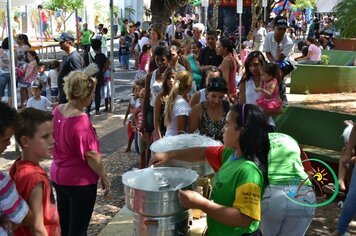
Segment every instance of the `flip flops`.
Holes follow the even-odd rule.
[[[334,194],[335,190],[335,185],[333,183],[329,183],[329,184],[322,186],[322,190],[326,193],[332,195],[330,194]],[[340,191],[339,189],[338,195],[339,197],[344,198],[346,197],[346,193],[344,191]]]

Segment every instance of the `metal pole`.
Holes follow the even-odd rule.
[[[267,8],[268,3],[267,0],[262,0],[262,6],[264,9],[264,23],[266,23]]]
[[[11,1],[9,0],[7,2],[7,10],[8,30],[9,47],[10,65],[10,71],[11,85],[12,101],[12,105],[16,110],[17,108],[17,98],[16,79],[15,61],[14,46],[14,41],[12,31],[12,22]]]
[[[114,111],[114,101],[115,95],[114,80],[115,76],[114,75],[114,69],[113,65],[114,61],[114,39],[113,34],[114,36],[113,27],[113,0],[110,0],[110,26],[111,30],[110,35],[110,59],[112,64],[111,65],[111,82],[110,80],[111,86],[111,93],[110,108],[110,112],[113,113]]]
[[[42,10],[38,10],[39,15],[39,19],[40,37],[41,46],[39,51],[43,53],[42,54],[41,56],[43,61],[44,57],[43,42],[43,35],[42,37],[43,31],[43,24],[41,16],[41,11],[43,11],[43,8]]]
[[[10,81],[11,85],[12,101],[12,105],[17,111],[17,98],[16,79],[15,60],[14,45],[14,41],[12,31],[12,23],[11,0],[7,0],[7,10],[8,30],[9,47],[10,65]],[[20,151],[19,145],[15,141],[15,151],[18,152]]]
[[[171,43],[174,38],[175,40],[175,33],[174,26],[175,28],[174,16],[174,12],[172,12],[171,21],[171,32],[172,38],[167,40]]]
[[[242,13],[239,13],[239,52],[241,52],[242,37]]]
[[[207,29],[208,23],[208,6],[206,6],[205,9],[205,23],[204,21],[205,25],[206,30]]]

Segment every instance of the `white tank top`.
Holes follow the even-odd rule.
[[[260,93],[259,93],[255,91],[256,87],[254,82],[251,76],[245,83],[245,92],[246,104],[252,104],[256,105],[256,100],[260,98]],[[270,115],[268,118],[268,124],[275,126],[275,124],[273,119]]]
[[[152,75],[150,83],[150,89],[151,93],[150,100],[150,104],[153,108],[154,104],[155,98],[160,91],[162,90],[162,87],[163,83],[161,82],[157,82],[156,79],[157,68],[152,74]]]
[[[200,103],[206,100],[206,88],[201,89],[199,90],[200,96],[200,98],[199,103]]]

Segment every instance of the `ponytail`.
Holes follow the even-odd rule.
[[[192,85],[192,76],[190,72],[186,71],[181,71],[176,74],[176,79],[169,95],[166,103],[165,110],[165,121],[164,123],[167,128],[169,126],[172,119],[171,118],[175,101],[178,95],[182,95],[186,92],[190,90]]]
[[[174,83],[174,84],[168,97],[165,108],[165,114],[164,123],[166,127],[168,127],[171,121],[171,117],[174,104],[176,99],[179,94],[180,85],[180,81],[178,80],[177,79]]]

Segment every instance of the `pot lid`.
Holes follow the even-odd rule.
[[[182,135],[178,135],[165,137],[154,142],[150,147],[151,151],[156,152],[166,152],[174,150],[178,150],[183,149],[195,147],[221,146],[222,146],[222,143],[209,137],[197,134],[180,134]]]
[[[127,172],[123,174],[122,179],[123,184],[129,187],[136,189],[147,191],[173,191],[184,188],[192,184],[196,181],[198,177],[197,173],[189,169],[177,167],[149,167],[144,169],[137,169]]]

